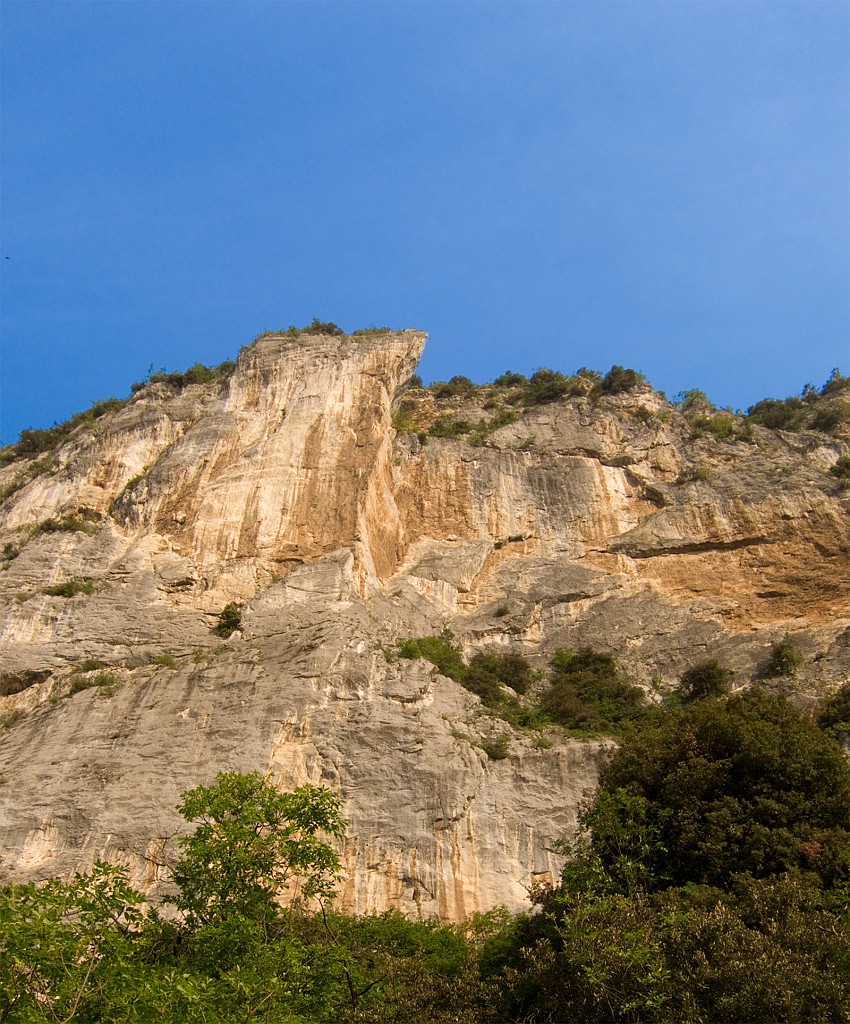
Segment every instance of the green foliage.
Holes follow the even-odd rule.
[[[768,428],[790,431],[799,430],[803,423],[804,403],[800,398],[789,398],[782,400],[764,399],[747,409],[747,415],[752,421]]]
[[[695,415],[690,421],[694,437],[700,437],[707,433],[711,434],[719,440],[724,440],[732,436],[734,431],[734,419],[730,411],[722,411],[709,414]]]
[[[805,663],[804,655],[797,649],[790,637],[786,636],[774,647],[769,661],[765,669],[765,675],[769,677],[793,677],[801,666]]]
[[[645,1022],[649,1024],[714,1024],[720,1022],[759,1024],[831,1024],[845,1018],[850,992],[850,944],[835,903],[804,876],[792,874],[760,881],[742,875],[729,892],[699,885],[676,888],[654,895],[639,891],[627,896],[571,887],[566,883],[554,893],[537,894],[544,914],[514,926],[513,943],[505,943],[489,969],[500,991],[501,1021],[563,1024],[568,1006],[570,1024],[598,1024],[602,1021]]]
[[[53,878],[41,886],[21,885],[0,889],[0,1019],[24,1022],[117,1020],[137,1020],[135,1016],[122,1017],[121,1005],[130,1005],[129,976],[135,951],[131,931],[140,922],[143,897],[128,885],[125,870],[98,861],[90,875],[76,875],[69,884]],[[98,1009],[106,1004],[113,1012],[103,1017]]]
[[[24,709],[16,708],[5,714],[0,720],[0,730],[5,731],[10,729],[19,721],[24,717]]]
[[[600,382],[599,389],[602,394],[611,395],[632,391],[646,382],[644,375],[632,369],[628,369],[618,365],[614,365]]]
[[[527,382],[527,378],[520,374],[515,373],[511,371],[507,371],[493,381],[493,385],[498,388],[510,389],[523,387]]]
[[[601,385],[603,378],[602,374],[598,371],[582,367],[576,371],[573,380],[583,382],[586,391]]]
[[[318,915],[280,905],[281,886],[330,897],[340,865],[331,844],[344,838],[338,797],[314,786],[283,794],[259,775],[220,774],[213,785],[183,793],[182,813],[198,827],[182,840],[174,921],[143,907],[143,897],[129,886],[124,869],[98,863],[92,872],[69,881],[0,888],[0,1020],[30,1024],[65,1021],[153,1024],[157,1022],[312,1024],[518,1024],[681,1023],[838,1024],[850,1003],[850,943],[843,920],[847,896],[840,888],[824,889],[817,874],[793,868],[767,877],[733,871],[715,886],[670,877],[670,837],[683,810],[714,824],[703,787],[693,787],[687,800],[665,805],[666,794],[682,789],[681,771],[705,758],[705,742],[719,734],[716,725],[703,734],[693,722],[734,704],[735,700],[696,703],[686,714],[667,712],[669,735],[683,734],[680,763],[665,761],[666,744],[631,751],[638,772],[626,786],[604,786],[585,814],[560,885],[531,890],[541,913],[512,916],[502,909],[457,925],[408,921],[392,911],[377,917],[347,917],[324,906]],[[741,770],[761,778],[760,795],[789,802],[774,773],[749,764],[747,747],[717,782],[733,795]],[[796,782],[814,770],[812,788],[828,781],[792,740],[773,755],[787,759]],[[751,705],[753,735],[776,722],[776,702]],[[725,839],[736,850],[741,839],[734,821]],[[643,791],[643,782],[654,774],[660,784],[656,794]],[[811,725],[825,751],[838,749]],[[777,737],[765,736],[757,758]]]
[[[398,656],[404,659],[424,659],[435,665],[441,674],[462,683],[465,678],[467,670],[461,648],[454,643],[450,633],[446,630],[441,636],[427,636],[416,639],[411,638],[397,642]]]
[[[66,598],[71,598],[79,594],[91,595],[94,590],[94,585],[91,579],[83,577],[72,576],[67,580],[62,583],[50,586],[43,589],[44,595]]]
[[[724,695],[731,687],[731,672],[721,666],[717,660],[711,659],[697,664],[685,671],[680,680],[678,691],[684,703]]]
[[[846,874],[848,834],[847,807],[850,802],[850,772],[839,747],[784,699],[753,690],[724,700],[695,701],[685,713],[668,712],[659,723],[630,736],[602,771],[601,782],[608,794],[621,790],[647,802],[649,821],[657,830],[664,853],[648,855],[644,866],[658,888],[671,879],[674,884],[696,883],[727,887],[734,875],[743,871],[762,878],[795,869],[815,872],[826,886],[834,884]],[[610,866],[610,855],[599,850],[604,867]]]
[[[483,942],[503,928],[506,915],[504,911],[481,915],[461,925],[449,925],[431,921],[408,921],[395,911],[372,917],[348,917],[330,913],[326,920],[340,948],[347,953],[347,986],[349,993],[358,994],[345,1009],[340,1008],[334,1021],[358,1024],[495,1024],[496,1017],[488,1012],[486,988],[480,977],[478,951]]]
[[[468,377],[461,375],[455,375],[447,382],[435,381],[428,387],[435,399],[445,399],[454,397],[467,396],[472,394],[477,390],[476,386]]]
[[[504,691],[507,686],[517,694],[525,694],[535,677],[527,660],[517,653],[492,651],[475,653],[468,665],[464,660],[461,648],[455,644],[450,633],[446,631],[441,635],[399,641],[397,647],[399,657],[412,659],[423,658],[436,666],[441,673],[459,683],[480,698],[485,707],[495,711],[498,716],[518,727],[540,728],[547,719],[532,707],[524,707]]]
[[[370,326],[370,328],[354,330],[351,335],[353,337],[372,337],[395,333],[393,329],[389,327],[380,327]],[[419,385],[421,388],[421,380]]]
[[[325,335],[335,337],[341,337],[345,336],[345,331],[336,324],[332,322],[323,322],[314,317],[310,325],[302,329],[302,333],[310,335]]]
[[[846,480],[850,480],[850,455],[845,454],[839,457],[837,461],[829,470],[830,475],[835,477],[842,481]]]
[[[815,721],[817,726],[835,738],[850,732],[850,681],[843,684],[836,692],[818,702],[815,709]]]
[[[829,378],[821,388],[821,395],[825,397],[831,397],[843,394],[850,389],[850,378],[841,374],[838,367],[833,369]]]
[[[428,434],[433,437],[446,438],[457,438],[465,434],[469,433],[472,428],[472,424],[465,420],[455,418],[448,414],[440,414],[433,422],[428,430]]]
[[[663,1023],[732,1021],[830,1024],[844,1018],[850,1001],[850,938],[842,921],[847,909],[846,865],[850,771],[838,747],[803,718],[788,702],[754,691],[741,697],[693,703],[686,712],[666,711],[652,728],[630,735],[602,772],[602,789],[582,815],[577,839],[565,846],[570,855],[558,888],[539,888],[531,893],[542,913],[513,920],[482,953],[482,968],[498,992],[499,1020],[560,1023],[568,1006],[570,1022],[626,1021]]]
[[[335,337],[346,337],[346,332],[336,324],[332,322],[323,322],[315,318],[309,325],[302,327],[291,325],[285,329],[264,331],[254,338],[254,342],[269,337],[287,337],[295,339],[303,335],[321,335]],[[352,336],[367,336],[377,334],[392,333],[390,329],[380,328],[370,328],[365,330],[355,331]]]
[[[792,397],[780,400],[766,398],[750,407],[747,412],[748,419],[767,428],[794,431],[807,428],[829,433],[834,432],[838,427],[850,423],[850,403],[842,400],[850,389],[850,378],[843,377],[837,369],[819,391],[811,385],[806,385],[800,398]]]
[[[415,421],[411,418],[411,409],[405,407],[406,403],[403,403],[401,407],[393,414],[392,421],[392,425],[395,430],[402,433],[416,433],[418,430],[418,426]]]
[[[642,690],[624,680],[612,655],[585,648],[577,652],[561,649],[556,652],[552,662],[553,672],[548,690],[542,695],[543,706],[553,719],[569,729],[593,733],[617,733],[627,724],[641,721],[647,714],[646,700]]]
[[[43,886],[12,886],[0,891],[0,1018],[23,1022],[88,1021],[121,1022],[192,1021],[227,1024],[256,1019],[291,1024],[329,1024],[341,1019],[348,1003],[356,1003],[357,990],[347,988],[356,951],[341,949],[305,917],[279,908],[265,886],[272,876],[306,880],[304,888],[328,896],[338,864],[332,849],[317,836],[322,828],[339,841],[344,831],[336,796],[312,787],[281,795],[257,776],[222,775],[215,786],[184,793],[184,810],[204,816],[195,834],[185,839],[179,869],[186,877],[187,888],[175,900],[190,906],[177,921],[166,921],[155,911],[142,912],[143,897],[128,885],[124,869],[98,863],[90,875],[77,875],[69,884],[52,879]]]
[[[480,745],[490,760],[502,760],[508,758],[510,754],[510,737],[507,733],[503,733],[492,739],[485,739],[481,740]]]
[[[72,696],[80,692],[90,689],[98,689],[103,697],[113,697],[121,685],[121,681],[113,672],[102,671],[94,675],[75,675],[68,690],[67,696]]]
[[[522,391],[522,403],[527,406],[532,406],[554,402],[566,395],[573,393],[570,380],[562,373],[545,368],[541,368],[533,373]]]
[[[233,602],[229,602],[223,609],[218,618],[218,623],[216,627],[216,631],[222,638],[226,639],[235,631],[241,627],[242,619],[242,608],[240,604]]]
[[[527,693],[535,677],[528,660],[518,653],[491,650],[477,653],[471,658],[464,680],[464,685],[484,699],[486,693],[489,699],[497,701],[501,698],[503,685],[509,687],[518,694],[523,695]]]
[[[842,402],[835,404],[831,407],[818,409],[811,421],[810,428],[827,433],[831,433],[842,424],[850,421],[850,404]]]
[[[216,366],[206,366],[198,362],[195,363],[184,372],[174,371],[167,372],[164,368],[156,372],[151,372],[145,381],[131,384],[131,392],[135,394],[150,384],[163,383],[178,392],[192,385],[216,383],[227,380],[233,374],[236,364],[232,361],[225,361]]]
[[[0,490],[0,502],[4,501],[13,494],[24,487],[32,480],[39,476],[53,472],[56,467],[52,456],[48,456],[31,462],[25,467],[17,471],[16,475]],[[5,456],[12,448],[0,450],[0,466],[6,464],[3,460]]]
[[[173,877],[181,891],[174,902],[186,915],[191,927],[221,923],[233,918],[272,919],[277,916],[277,894],[286,889],[298,899],[332,899],[340,873],[340,860],[330,844],[320,834],[341,841],[345,836],[345,824],[340,812],[341,799],[329,790],[307,785],[289,793],[281,793],[257,772],[246,775],[229,772],[218,774],[214,786],[200,786],[184,794],[179,810],[185,820],[199,822],[195,832],[180,840],[182,852]]]
[[[175,658],[171,655],[167,653],[162,653],[154,656],[150,659],[150,664],[174,670],[179,666]]]
[[[58,532],[80,532],[88,534],[93,534],[99,532],[100,526],[91,513],[83,512],[76,514],[50,518],[36,524],[31,533],[31,538],[44,534]]]
[[[488,435],[501,427],[517,421],[518,417],[517,413],[511,410],[507,410],[503,409],[489,418],[484,418],[479,421],[472,427],[470,439],[471,444],[480,446]]]
[[[711,479],[711,470],[705,466],[687,466],[677,475],[676,484],[681,484],[700,481],[705,482]]]
[[[714,407],[704,391],[697,389],[691,389],[680,393],[675,398],[673,403],[678,409],[684,413],[695,412],[713,411]]]
[[[109,398],[104,400],[94,402],[89,409],[73,415],[71,419],[47,429],[26,429],[21,432],[18,442],[0,450],[0,467],[20,459],[32,459],[45,452],[53,453],[77,428],[90,428],[97,420],[106,415],[118,411],[126,402],[115,398]],[[39,472],[49,471],[40,468]]]
[[[192,659],[194,664],[202,664],[209,661],[228,650],[227,644],[218,644],[211,648],[196,648],[192,654]]]
[[[15,545],[10,542],[6,542],[3,547],[2,552],[2,558],[7,561],[10,561],[18,557],[20,553],[20,549]]]
[[[108,667],[107,663],[97,658],[86,658],[77,666],[72,670],[76,673],[96,671]]]

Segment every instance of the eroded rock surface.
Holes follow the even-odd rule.
[[[670,688],[686,665],[713,656],[735,669],[736,686],[758,679],[773,644],[789,633],[807,660],[794,682],[802,702],[829,690],[850,674],[850,543],[847,495],[827,472],[848,446],[841,434],[786,435],[758,428],[752,440],[694,439],[685,419],[649,388],[596,401],[582,396],[519,411],[476,439],[427,437],[394,429],[393,416],[404,399],[408,424],[426,425],[445,409],[476,422],[491,416],[480,393],[439,404],[429,392],[408,388],[425,336],[411,331],[363,338],[265,336],[243,351],[229,380],[176,389],[150,383],[121,409],[76,432],[46,462],[16,461],[0,470],[0,530],[3,663],[0,669],[0,873],[3,879],[35,879],[84,868],[99,856],[127,862],[136,882],[155,895],[166,884],[180,793],[226,769],[269,771],[281,787],[320,782],[341,792],[350,823],[342,906],[364,913],[396,907],[408,914],[453,919],[500,904],[520,907],[529,883],[555,876],[561,862],[554,842],[570,832],[610,742],[521,732],[485,714],[478,699],[425,663],[394,658],[396,640],[452,630],[470,653],[489,646],[521,652],[542,669],[556,647],[588,645],[613,652],[651,694]],[[224,641],[214,633],[220,611],[231,601],[242,605],[242,627]],[[492,761],[481,747],[508,733],[510,756]],[[44,593],[70,580],[80,586],[74,596]]]

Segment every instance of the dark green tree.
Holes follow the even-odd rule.
[[[849,828],[847,809],[850,804],[850,771],[839,747],[784,698],[770,696],[757,689],[722,701],[697,701],[683,714],[667,714],[659,724],[629,738],[600,773],[603,789],[610,794],[621,789],[646,801],[648,819],[657,827],[663,855],[649,854],[647,868],[656,886],[695,882],[723,887],[738,873],[748,872],[755,877],[769,877],[795,868],[815,872],[827,887],[846,877]],[[599,849],[606,868],[613,862],[611,853]]]
[[[731,683],[731,671],[722,667],[717,660],[712,659],[698,664],[686,670],[681,677],[678,690],[683,702],[688,703],[695,700],[699,700],[723,695],[729,690]]]
[[[815,709],[815,722],[822,729],[835,738],[850,733],[850,681],[843,684],[836,692],[818,702]]]
[[[604,394],[612,395],[631,391],[646,381],[644,375],[632,369],[625,368],[615,364],[604,377],[599,385],[600,391]]]
[[[218,618],[218,623],[216,627],[216,632],[221,636],[226,639],[235,631],[241,627],[242,619],[242,610],[241,605],[234,602],[229,602],[223,609]]]

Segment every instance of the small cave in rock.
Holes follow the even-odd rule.
[[[42,682],[53,673],[50,669],[42,670],[25,670],[14,672],[0,673],[0,696],[14,695]]]

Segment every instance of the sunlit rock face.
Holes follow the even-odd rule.
[[[3,662],[0,666],[0,877],[32,880],[85,868],[100,856],[127,863],[135,881],[154,896],[163,890],[181,821],[175,810],[181,792],[225,770],[266,771],[282,789],[312,781],[340,792],[350,824],[340,900],[345,909],[457,920],[497,905],[523,906],[529,885],[558,875],[557,840],[570,834],[611,742],[518,731],[484,713],[478,699],[425,662],[396,659],[396,640],[451,630],[469,654],[491,646],[522,653],[542,669],[558,646],[610,650],[656,699],[689,664],[714,656],[734,669],[738,687],[757,680],[775,642],[790,633],[807,660],[792,683],[804,703],[850,676],[850,545],[847,495],[826,472],[849,447],[841,433],[785,435],[755,427],[754,442],[693,438],[686,420],[650,388],[596,400],[580,396],[524,410],[487,389],[444,401],[408,384],[426,338],[407,331],[371,337],[265,336],[242,351],[230,379],[181,389],[150,383],[122,408],[77,431],[46,460],[14,462],[0,470],[0,528]],[[474,423],[494,416],[493,407],[516,414],[477,436],[426,437],[424,431],[440,412]],[[227,603],[242,604],[242,627],[224,642],[214,630]],[[509,756],[493,761],[481,747],[506,733]],[[75,578],[86,586],[73,596],[48,595],[44,590]]]

